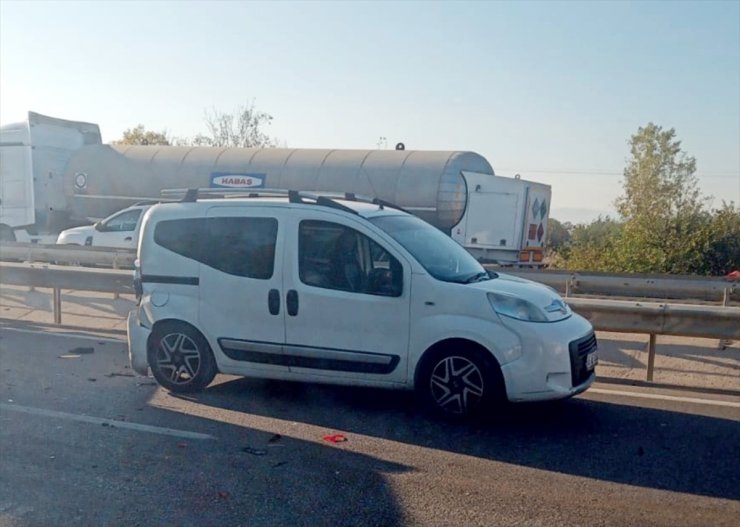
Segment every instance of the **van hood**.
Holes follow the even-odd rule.
[[[68,244],[73,243],[83,245],[87,237],[92,236],[95,231],[94,226],[83,226],[67,229],[61,232],[58,237],[57,242],[59,244]]]
[[[561,320],[570,317],[572,313],[570,308],[556,291],[549,287],[539,283],[504,273],[499,273],[497,278],[469,284],[468,286],[486,291],[518,297],[533,304],[542,311],[550,322]]]

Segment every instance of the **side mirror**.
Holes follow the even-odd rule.
[[[94,224],[94,229],[97,231],[103,231],[103,226],[102,222],[99,221]]]

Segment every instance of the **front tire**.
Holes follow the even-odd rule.
[[[425,407],[438,415],[457,419],[478,416],[497,405],[501,404],[505,398],[505,392],[502,375],[497,362],[487,351],[468,345],[448,345],[441,349],[432,352],[421,365],[417,379],[416,389]]]
[[[208,343],[201,333],[191,326],[181,322],[168,322],[156,327],[151,337],[148,350],[148,362],[153,375],[160,385],[173,392],[186,393],[201,391],[211,383],[217,372],[217,368],[214,356]]]

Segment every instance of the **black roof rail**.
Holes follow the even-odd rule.
[[[357,211],[327,197],[319,195],[316,199],[316,204],[321,205],[351,213],[356,215],[360,215]]]
[[[386,207],[409,213],[401,207],[382,199],[359,195],[352,192],[318,192],[276,189],[202,188],[181,188],[179,189],[162,189],[161,194],[168,196],[178,196],[183,195],[181,202],[194,202],[201,198],[222,196],[223,197],[246,198],[253,198],[275,196],[287,197],[290,203],[308,204],[313,203],[358,215],[357,211],[338,202],[335,200],[342,200],[379,205],[380,209]]]
[[[198,188],[189,188],[186,192],[181,201],[182,202],[193,202],[197,201],[199,190]]]
[[[395,209],[405,213],[412,214],[400,206],[399,206],[385,200],[378,198],[374,198],[372,201],[373,204],[378,204],[381,208],[386,207]]]

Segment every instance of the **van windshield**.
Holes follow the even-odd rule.
[[[490,279],[491,277],[477,260],[460,245],[441,231],[420,219],[413,216],[402,216],[382,216],[370,218],[370,221],[389,234],[413,255],[418,262],[435,278],[446,282],[469,283]]]

